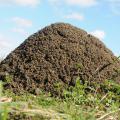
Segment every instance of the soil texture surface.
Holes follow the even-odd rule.
[[[61,23],[57,23],[46,27],[34,34],[29,37],[18,47],[5,58],[0,64],[0,79],[4,81],[5,80],[4,76],[8,75],[12,76],[12,81],[7,82],[6,87],[13,89],[13,91],[18,92],[22,90],[26,90],[27,91],[35,94],[39,93],[39,89],[43,89],[48,92],[55,93],[55,84],[60,83],[64,86],[65,85],[69,86],[74,85],[77,77],[80,77],[80,80],[84,83],[85,80],[88,80],[90,82],[95,82],[100,83],[106,79],[110,79],[115,81],[119,83],[120,81],[120,61],[114,55],[100,40],[93,36],[89,34],[85,31],[69,24]]]

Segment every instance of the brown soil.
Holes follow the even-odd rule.
[[[77,77],[79,76],[82,81],[86,80],[91,81],[101,82],[107,79],[111,79],[117,82],[120,82],[120,62],[113,54],[101,41],[89,34],[83,30],[75,27],[71,25],[62,23],[56,23],[58,24],[53,24],[39,31],[31,36],[27,39],[17,48],[11,53],[7,57],[7,58],[2,61],[0,65],[0,69],[1,73],[0,78],[3,79],[3,73],[9,74],[13,76],[13,80],[9,83],[9,87],[13,88],[14,91],[26,90],[30,92],[36,91],[37,92],[39,87],[40,88],[54,93],[54,85],[57,83],[61,83],[67,85],[74,85]]]

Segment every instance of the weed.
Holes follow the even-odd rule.
[[[8,116],[8,104],[6,103],[2,103],[2,97],[3,93],[2,89],[3,91],[3,86],[1,80],[0,83],[0,120],[7,120]]]
[[[53,119],[58,120],[56,119],[67,120],[97,120],[95,119],[101,120],[108,119],[106,118],[113,117],[119,120],[119,114],[116,114],[119,112],[120,102],[119,104],[120,99],[119,94],[120,96],[120,85],[116,83],[111,80],[106,80],[102,83],[101,84],[93,83],[90,84],[86,81],[84,81],[84,84],[80,82],[79,76],[76,80],[75,86],[73,88],[72,86],[65,89],[63,89],[63,85],[59,83],[55,85],[57,91],[61,92],[61,88],[62,90],[62,98],[60,98],[61,96],[57,97],[51,97],[51,93],[46,93],[43,91],[37,96],[25,92],[24,91],[22,95],[18,96],[11,92],[12,91],[6,90],[3,94],[2,89],[2,84],[0,84],[0,94],[1,98],[3,96],[12,97],[13,101],[14,102],[6,103],[0,103],[0,114],[0,120],[5,120],[9,117],[9,113],[11,113],[13,118],[15,117],[15,113],[17,112],[17,115],[22,116],[29,116],[36,120],[39,118],[44,120],[49,119]],[[13,110],[14,107],[14,112]]]

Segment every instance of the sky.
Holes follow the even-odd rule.
[[[51,23],[62,22],[69,23],[73,25],[83,29],[95,36],[99,38],[100,40],[104,42],[107,47],[112,50],[115,55],[118,56],[120,55],[120,23],[120,0],[0,0],[0,56],[4,58],[7,55],[22,43],[27,37],[48,25],[53,24]]]

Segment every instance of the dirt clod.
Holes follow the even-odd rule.
[[[69,24],[61,23],[56,23],[44,28],[31,36],[27,39],[17,48],[11,53],[1,62],[0,67],[0,72],[7,72],[13,76],[13,81],[9,85],[13,90],[18,92],[22,90],[26,90],[32,93],[34,93],[37,89],[41,88],[47,91],[54,92],[54,85],[59,82],[66,85],[74,85],[77,77],[79,76],[82,81],[86,80],[91,81],[95,81],[99,83],[107,79],[111,79],[117,82],[120,82],[120,62],[106,46],[98,39],[89,34],[85,31]]]

